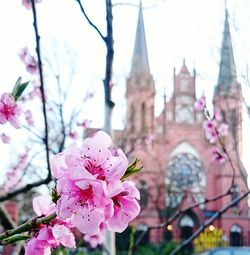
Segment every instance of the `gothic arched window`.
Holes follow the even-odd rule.
[[[233,185],[231,189],[231,201],[232,201],[238,198],[239,196],[239,187],[237,185]],[[237,202],[234,206],[234,207],[238,207],[238,203]]]
[[[182,154],[177,155],[170,160],[169,165],[167,172],[167,176],[172,184],[174,186],[179,189],[186,189],[194,187],[196,184],[200,182],[202,177],[201,164],[200,162],[194,155],[186,153],[182,153]]]
[[[236,224],[235,224],[231,227],[230,232],[230,245],[233,246],[242,246],[243,240],[242,231],[241,227]]]
[[[136,112],[135,111],[135,107],[133,103],[132,103],[131,107],[130,120],[131,130],[129,131],[134,132],[135,128],[135,116]]]
[[[138,184],[138,188],[140,193],[140,204],[141,208],[146,208],[148,203],[148,188],[147,184],[144,180],[140,180]]]
[[[180,203],[187,191],[191,191],[196,202],[204,200],[205,184],[205,177],[202,165],[199,159],[199,155],[193,146],[188,143],[184,142],[176,147],[170,155],[170,159],[168,165],[166,173],[166,182],[165,180],[167,190],[166,197],[166,204],[168,207],[175,208]]]
[[[141,106],[141,131],[145,131],[145,121],[146,109],[144,101]]]

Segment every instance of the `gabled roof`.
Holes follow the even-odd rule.
[[[190,73],[185,63],[185,59],[183,59],[183,64],[179,73],[179,75],[182,74],[188,74],[190,77]]]

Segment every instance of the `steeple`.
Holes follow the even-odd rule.
[[[229,26],[228,16],[228,12],[226,8],[225,11],[225,19],[223,37],[221,52],[220,68],[219,73],[217,88],[217,90],[222,91],[227,94],[229,94],[232,86],[233,85],[238,87],[239,85],[237,81],[236,71],[234,57],[231,38]]]
[[[147,48],[145,32],[143,15],[141,2],[140,4],[138,18],[136,33],[134,49],[132,60],[131,70],[130,75],[132,76],[137,74],[146,73],[150,74],[150,70],[149,65]]]

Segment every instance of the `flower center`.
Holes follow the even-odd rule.
[[[96,166],[89,160],[88,160],[86,165],[85,167],[88,172],[89,172],[93,175],[97,175],[97,179],[101,180],[105,180],[105,177],[103,168],[100,166]]]
[[[1,110],[1,112],[8,118],[11,114],[12,116],[12,108],[7,105],[4,104]]]

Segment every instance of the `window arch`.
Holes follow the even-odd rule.
[[[134,103],[132,103],[131,107],[130,116],[130,120],[131,130],[129,131],[134,132],[135,130],[135,119],[136,111]]]
[[[239,189],[238,185],[234,184],[231,189],[231,201],[233,201],[239,197]],[[238,207],[238,203],[237,203],[233,205],[235,206],[233,207]]]
[[[181,219],[180,222],[180,226],[183,227],[187,226],[190,227],[194,227],[195,225],[194,221],[193,220],[189,215],[185,214]]]
[[[230,245],[233,246],[242,246],[243,244],[243,240],[242,229],[239,225],[235,224],[231,227],[230,232]]]
[[[147,183],[143,180],[140,180],[138,184],[138,188],[140,193],[140,205],[142,209],[146,208],[148,204],[148,187]]]
[[[180,153],[187,153],[192,154],[199,159],[200,159],[200,156],[196,149],[189,143],[187,142],[183,142],[181,143],[171,152],[170,157],[171,158],[176,155]]]
[[[170,159],[169,164],[167,171],[167,176],[170,180],[171,184],[177,188],[186,190],[195,186],[196,184],[201,182],[202,178],[202,170],[201,163],[196,157],[191,154],[187,153],[181,153],[177,155]]]
[[[205,187],[205,175],[201,161],[198,153],[193,146],[186,142],[183,142],[174,149],[170,155],[170,159],[166,171],[166,180],[165,182],[167,186],[166,203],[167,206],[174,207],[178,206],[184,196],[185,192],[189,190],[192,191],[194,197],[197,202],[204,199]]]
[[[141,130],[142,132],[145,131],[145,122],[146,108],[144,101],[141,106]]]
[[[185,240],[189,238],[193,233],[194,228],[199,226],[199,221],[197,215],[191,210],[182,215],[182,216],[179,221],[180,232],[180,236],[182,240]],[[189,251],[189,252],[193,250],[193,246],[191,242],[187,247],[187,248]]]

